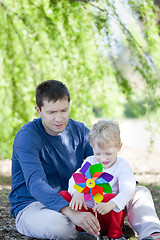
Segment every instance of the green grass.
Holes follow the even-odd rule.
[[[10,185],[11,183],[11,177],[10,176],[8,177],[4,176],[0,176],[0,185]]]

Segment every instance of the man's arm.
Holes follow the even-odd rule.
[[[83,134],[84,140],[84,146],[83,144],[84,152],[84,156],[83,156],[85,160],[87,157],[94,155],[93,154],[93,150],[91,146],[90,147],[89,138],[89,134],[90,130],[84,125],[84,134],[83,132],[84,136]]]
[[[23,196],[25,190],[28,197],[32,197],[39,201],[46,207],[53,210],[58,211],[63,207],[70,205],[63,197],[59,195],[57,191],[48,184],[47,177],[42,162],[40,161],[38,145],[38,139],[32,133],[31,135],[29,131],[25,131],[21,136],[18,136],[14,145],[14,156],[16,165],[14,168],[14,179],[17,174],[18,177],[17,181],[14,181],[14,189],[18,189],[21,184],[21,182],[25,182],[24,187],[17,193],[21,196],[19,197]]]
[[[91,213],[89,212],[80,212],[75,210],[71,210],[70,207],[66,206],[60,210],[60,212],[68,217],[75,225],[79,226],[83,229],[88,233],[96,237],[100,234],[100,225],[97,218]]]

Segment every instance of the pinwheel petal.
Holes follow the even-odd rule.
[[[86,186],[82,191],[82,193],[86,193],[90,192],[88,187]]]
[[[100,184],[100,187],[99,185],[95,185],[94,190],[98,191],[96,192],[98,193],[99,192],[102,196],[103,194],[103,186],[102,188]]]
[[[76,190],[81,193],[83,190],[84,189],[76,184],[73,185],[75,186],[73,186],[75,190]]]
[[[94,174],[92,178],[94,181],[103,173],[101,172],[98,172],[94,173]]]
[[[79,173],[74,173],[73,176],[74,179],[76,184],[78,183],[82,183],[86,182],[87,179],[83,174]]]
[[[84,176],[87,170],[88,170],[91,165],[89,162],[86,162],[80,170],[80,171]]]
[[[96,172],[102,172],[103,168],[103,167],[102,163],[98,163],[98,164],[91,165],[89,169],[90,169],[91,177],[93,177]]]
[[[100,177],[99,178],[95,180],[95,184],[98,184],[107,183],[109,182],[104,179]]]
[[[77,183],[77,185],[83,188],[85,188],[86,187],[86,183]]]
[[[84,193],[84,197],[85,201],[87,201],[91,199],[91,195],[90,192],[88,193]]]
[[[103,194],[97,193],[93,198],[95,202],[100,203],[103,199]]]
[[[108,182],[110,182],[113,178],[113,176],[111,174],[103,172],[101,176],[99,177],[101,177],[107,181]]]
[[[109,183],[104,183],[100,184],[95,185],[101,187],[102,187],[103,191],[103,192],[108,193],[112,193],[112,189]]]
[[[93,195],[92,199],[98,192],[95,187],[89,190],[92,192],[92,197]]]
[[[90,187],[90,193],[92,200],[93,198],[93,194],[92,189],[94,188],[91,189]]]
[[[86,178],[89,179],[91,178],[91,175],[89,169],[88,169],[85,174]]]

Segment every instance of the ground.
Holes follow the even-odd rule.
[[[29,239],[31,240],[34,238],[30,238],[23,236],[16,231],[14,219],[11,217],[10,212],[10,205],[8,200],[9,188],[6,186],[4,186],[3,188],[1,184],[0,195],[0,240],[18,240],[22,239],[29,240]],[[155,184],[146,185],[148,186],[148,187],[151,191],[154,201],[156,210],[159,217],[160,219],[160,200],[159,202],[160,196],[160,186],[154,185]]]
[[[153,137],[150,134],[145,127],[146,126],[144,122],[135,120],[127,120],[121,124],[121,130],[123,146],[122,150],[121,155],[129,161],[132,167],[136,177],[140,184],[147,186],[150,190],[152,194],[157,214],[160,218],[160,166],[159,161],[160,151],[159,147],[160,139],[160,135],[156,134],[154,137],[155,144],[151,151],[149,143],[151,138],[153,141]],[[0,163],[0,240],[13,240],[28,239],[32,240],[34,238],[30,238],[23,236],[16,231],[14,219],[10,216],[10,205],[8,200],[8,196],[10,189],[11,175],[10,171],[11,165],[11,160],[1,160]]]

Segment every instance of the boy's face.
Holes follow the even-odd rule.
[[[43,106],[41,107],[41,111],[38,107],[38,106],[35,107],[40,118],[41,116],[42,120],[42,123],[45,130],[48,134],[55,136],[57,136],[63,132],[67,125],[69,117],[69,104],[68,99],[62,99],[55,102],[53,101],[48,102],[47,100],[45,100],[43,102]]]
[[[111,167],[116,161],[118,152],[120,151],[122,145],[121,143],[119,147],[113,147],[107,146],[103,149],[99,148],[96,143],[93,148],[95,159],[96,157],[97,162],[102,163],[104,169],[107,169]]]

